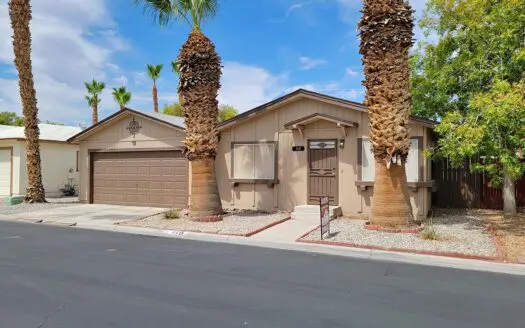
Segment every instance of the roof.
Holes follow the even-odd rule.
[[[297,89],[297,90],[264,104],[242,113],[230,119],[220,123],[218,126],[220,130],[224,129],[241,121],[266,110],[272,107],[274,107],[286,102],[303,97],[310,98],[326,102],[333,103],[356,110],[367,112],[367,108],[361,103],[356,102],[319,93],[303,89]],[[437,123],[436,121],[430,120],[412,115],[410,115],[410,119],[413,123],[430,127],[434,127]]]
[[[128,108],[123,109],[118,111],[86,129],[70,137],[67,141],[71,142],[80,138],[98,129],[112,121],[124,115],[128,114],[132,114],[140,116],[159,122],[163,123],[167,125],[175,128],[185,130],[184,118],[179,117],[175,116],[152,112],[143,112],[135,110]]]
[[[82,131],[82,128],[73,126],[67,126],[48,124],[38,124],[40,132],[40,136],[39,140],[49,141],[53,141],[66,142],[69,138],[78,133]],[[11,139],[25,139],[24,131],[24,127],[12,126],[0,125],[0,140]]]
[[[152,112],[138,112],[141,114],[147,116],[156,120],[162,121],[181,128],[185,129],[185,121],[183,117],[181,117],[170,115],[160,113]]]

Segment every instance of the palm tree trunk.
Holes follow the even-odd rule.
[[[185,113],[186,132],[185,141],[185,155],[192,164],[192,186],[190,206],[190,214],[195,217],[213,215],[219,215],[223,213],[214,170],[214,163],[218,147],[219,135],[217,128],[218,106],[217,96],[220,85],[221,67],[220,58],[217,54],[213,43],[203,34],[199,31],[192,31],[182,48],[178,60],[180,69],[179,88],[179,97]]]
[[[120,109],[122,112],[125,108],[125,106],[124,105],[120,105]]]
[[[363,15],[359,24],[360,34],[360,52],[363,56],[363,62],[365,79],[363,83],[367,90],[365,102],[369,112],[370,124],[370,137],[376,162],[376,173],[373,191],[372,215],[370,219],[374,224],[388,226],[404,226],[413,220],[406,179],[405,164],[410,146],[408,123],[410,104],[408,54],[412,41],[413,18],[411,8],[405,0],[364,0]]]
[[[31,18],[31,9],[30,0],[10,0],[9,5],[9,12],[13,34],[13,46],[15,57],[15,63],[19,76],[19,86],[23,109],[26,144],[26,158],[28,182],[25,197],[25,201],[30,202],[45,202],[45,191],[42,183],[39,141],[38,113],[36,96],[36,92],[34,88],[31,59],[31,35],[29,25]]]
[[[157,83],[153,82],[153,87],[152,91],[154,107],[154,112],[158,113],[156,112],[160,111],[158,109],[158,96],[157,91],[156,84]]]
[[[214,159],[210,158],[205,158],[201,159],[197,159],[191,162],[192,166],[192,180],[190,204],[191,214],[194,217],[199,217],[215,215],[222,213],[217,213],[217,208],[220,208],[222,212],[222,208],[216,179],[214,163]]]
[[[94,101],[92,104],[92,124],[94,125],[98,123],[98,106]]]
[[[411,208],[410,199],[407,183],[405,165],[400,165],[394,164],[387,168],[384,161],[376,161],[375,166],[375,178],[373,190],[372,211],[370,222],[375,225],[394,227],[408,226],[412,221],[413,216]]]

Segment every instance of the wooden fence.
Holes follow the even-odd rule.
[[[470,208],[499,209],[503,209],[502,190],[490,187],[489,180],[485,174],[481,173],[473,173],[469,170],[471,165],[476,159],[465,160],[463,167],[457,168],[453,168],[447,160],[436,160],[432,162],[432,176],[436,183],[437,190],[432,194],[432,202],[433,206],[445,208]],[[518,207],[525,207],[525,178],[523,178],[516,183],[516,198]]]

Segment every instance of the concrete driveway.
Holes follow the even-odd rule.
[[[23,213],[13,214],[8,216],[10,220],[15,220],[58,224],[63,225],[73,225],[77,224],[88,225],[111,225],[115,223],[138,219],[158,214],[167,210],[165,208],[139,207],[112,205],[88,204],[80,204],[75,206],[62,207],[33,211],[29,213]]]

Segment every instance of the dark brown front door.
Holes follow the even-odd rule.
[[[187,207],[188,191],[188,162],[182,155],[182,151],[144,151],[142,152],[119,152],[93,153],[92,176],[92,202],[96,204],[104,204],[157,207]]]
[[[330,205],[338,205],[338,178],[337,173],[338,169],[337,146],[337,140],[310,140],[308,143],[308,160],[309,164],[308,171],[308,204],[319,204],[319,198],[323,196],[329,196]]]

